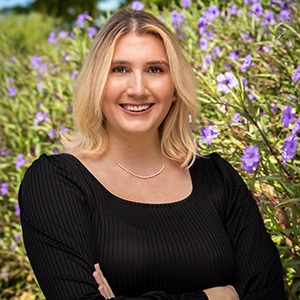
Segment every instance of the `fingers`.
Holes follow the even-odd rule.
[[[236,291],[233,286],[218,286],[220,287],[215,287],[207,289],[204,290],[209,300],[221,299],[228,300],[239,300],[239,297]]]
[[[95,270],[99,272],[101,272],[100,266],[98,262],[97,264],[94,265]]]
[[[93,273],[93,275],[96,281],[99,286],[98,289],[102,296],[106,299],[114,298],[115,297],[113,292],[109,284],[103,274],[100,268],[100,266],[99,264],[95,264],[94,266],[95,270]]]

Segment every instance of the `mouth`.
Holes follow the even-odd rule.
[[[120,105],[124,110],[132,112],[142,112],[146,111],[151,108],[154,104],[148,104],[138,105],[124,104],[120,104]]]

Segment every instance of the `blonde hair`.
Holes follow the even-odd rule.
[[[103,26],[97,35],[75,83],[74,96],[74,119],[75,131],[62,136],[62,143],[67,148],[80,151],[83,155],[90,156],[102,154],[106,151],[109,145],[109,139],[104,125],[105,121],[101,108],[102,99],[116,43],[121,36],[131,32],[138,34],[150,34],[154,35],[162,40],[166,49],[172,78],[174,83],[176,100],[173,104],[168,114],[160,127],[161,147],[162,153],[167,157],[181,163],[182,167],[188,167],[194,162],[197,150],[192,134],[189,121],[195,118],[198,108],[196,97],[196,85],[194,72],[183,54],[179,43],[170,30],[159,20],[150,14],[143,11],[137,11],[129,9],[122,9],[114,14]]]

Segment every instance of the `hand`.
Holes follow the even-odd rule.
[[[98,263],[94,265],[95,270],[93,273],[93,275],[96,281],[99,286],[98,289],[102,296],[106,299],[114,298],[115,296],[111,288],[103,274],[100,268],[100,266]]]
[[[227,286],[216,287],[207,289],[204,290],[209,300],[239,300],[239,297],[236,291],[233,286],[229,285]]]

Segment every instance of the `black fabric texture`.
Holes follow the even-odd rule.
[[[68,154],[50,155],[42,155],[26,172],[19,191],[19,201],[24,242],[32,266],[46,299],[103,299],[92,275],[95,263],[100,263],[100,267],[116,295],[115,299],[200,300],[208,299],[203,290],[215,286],[233,285],[241,299],[254,300],[281,300],[286,299],[283,287],[283,276],[278,251],[265,229],[259,210],[255,202],[242,179],[229,163],[216,154],[197,158],[190,170],[193,187],[192,193],[183,200],[166,204],[145,204],[120,199],[108,191],[74,156]]]

